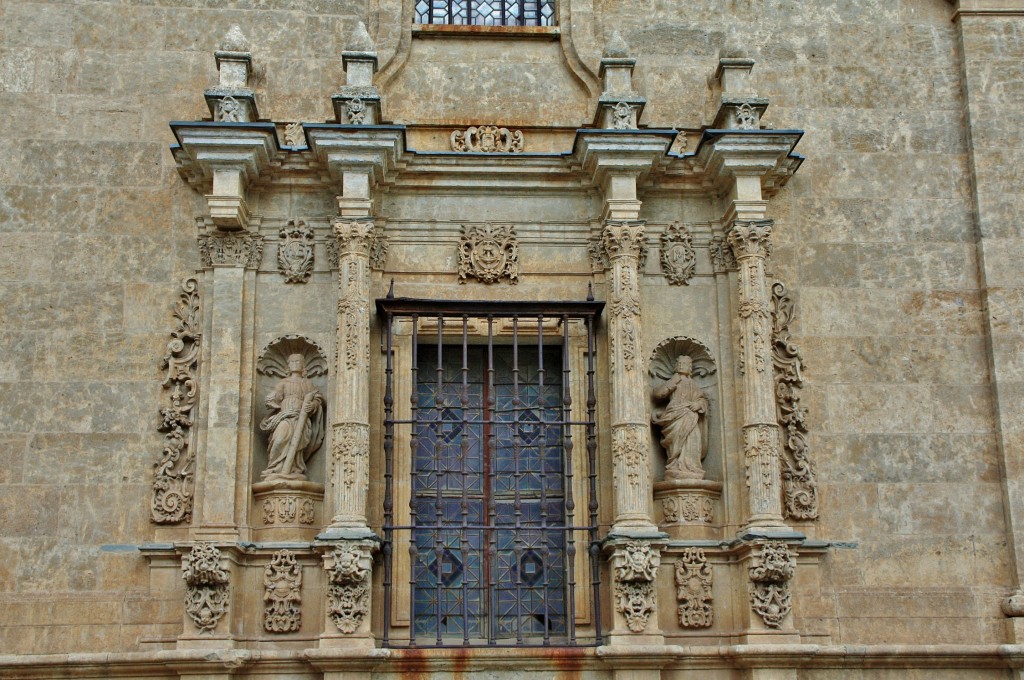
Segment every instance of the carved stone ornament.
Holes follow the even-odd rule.
[[[280,229],[277,258],[279,270],[287,283],[303,283],[307,282],[312,272],[314,263],[314,231],[301,220],[289,220],[287,224]]]
[[[336,467],[340,465],[342,473],[341,478],[341,484],[348,491],[352,490],[353,485],[360,484],[369,485],[369,478],[357,479],[357,471],[362,470],[368,474],[369,466],[359,464],[366,461],[369,451],[369,432],[367,427],[361,424],[343,424],[335,427],[335,433],[331,463],[331,474],[332,478]]]
[[[660,562],[660,554],[648,544],[638,541],[629,541],[622,550],[621,561],[615,568],[615,594],[617,611],[625,618],[628,628],[633,632],[639,633],[645,630],[656,606],[655,589],[654,582]]]
[[[354,125],[361,125],[365,123],[366,106],[362,99],[356,97],[346,101],[346,114],[349,124]]]
[[[722,236],[713,236],[709,243],[713,271],[716,273],[723,273],[737,270],[737,263],[731,247],[727,244]]]
[[[283,378],[289,376],[289,370],[287,362],[288,357],[294,354],[302,354],[304,358],[306,377],[313,378],[328,374],[328,366],[326,358],[326,351],[314,340],[298,334],[291,334],[278,337],[266,345],[257,357],[256,371],[262,375]]]
[[[301,121],[286,124],[284,132],[285,144],[292,147],[300,147],[305,146],[305,137]]]
[[[655,402],[667,402],[663,408],[656,408],[651,417],[652,423],[658,427],[661,433],[660,441],[666,452],[665,481],[696,480],[705,478],[702,462],[707,453],[709,399],[692,376],[693,360],[685,354],[677,357],[676,368],[672,376],[651,392]]]
[[[369,612],[369,576],[370,570],[361,564],[362,557],[359,552],[348,547],[339,547],[331,554],[335,565],[328,571],[329,589],[328,614],[339,630],[345,634],[351,634],[355,632]]]
[[[783,509],[787,517],[799,520],[812,520],[818,518],[818,492],[814,468],[808,455],[807,428],[806,422],[807,410],[800,403],[799,393],[802,386],[802,373],[803,364],[798,348],[792,341],[790,326],[796,315],[795,304],[783,283],[777,282],[772,287],[772,357],[774,369],[776,402],[778,421],[783,433],[782,452]]]
[[[204,267],[219,266],[243,266],[250,269],[256,269],[261,265],[263,254],[263,243],[262,236],[248,232],[226,232],[216,231],[210,234],[203,234],[198,237],[198,242],[201,260]]]
[[[737,221],[729,231],[727,235],[727,240],[737,260],[744,257],[769,257],[772,249],[771,236],[774,223],[772,220],[756,220],[752,221]]]
[[[245,110],[242,104],[236,99],[230,96],[226,96],[219,99],[216,109],[216,120],[219,122],[244,122],[245,116]]]
[[[713,502],[710,497],[696,494],[681,494],[674,496],[667,496],[662,499],[662,507],[665,521],[675,523],[680,522],[709,524],[713,522]]]
[[[325,422],[326,410],[323,395],[309,378],[303,351],[287,355],[288,374],[277,382],[273,390],[266,398],[265,403],[273,412],[260,422],[260,430],[268,433],[268,466],[260,475],[265,480],[279,479],[306,480],[306,462],[322,445],[326,430]]]
[[[297,562],[295,554],[286,548],[275,553],[264,571],[264,628],[267,632],[276,633],[297,632],[301,627],[301,597],[302,575],[301,565]]]
[[[277,524],[291,524],[312,525],[315,520],[315,505],[312,499],[295,496],[280,496],[264,499],[262,506],[262,517],[264,526],[271,526]]]
[[[678,613],[679,625],[684,628],[710,628],[713,624],[712,592],[713,574],[702,549],[692,547],[684,550],[676,562],[675,571],[675,582],[677,587]]]
[[[613,129],[623,130],[630,129],[636,129],[633,120],[633,115],[635,107],[631,104],[627,102],[620,101],[613,106],[612,113],[612,123]]]
[[[687,285],[694,274],[696,262],[695,253],[692,244],[692,239],[688,226],[676,222],[669,225],[661,235],[660,260],[662,271],[669,283],[673,285]]]
[[[513,224],[491,224],[463,224],[459,248],[459,282],[464,284],[469,277],[475,278],[483,283],[490,284],[507,277],[511,284],[518,284],[519,270],[519,247]]]
[[[1012,618],[1024,617],[1024,589],[1018,588],[1001,602],[1001,610],[1005,616]]]
[[[201,336],[200,300],[197,279],[189,278],[182,283],[182,291],[174,310],[175,326],[160,366],[165,372],[163,387],[169,391],[167,407],[160,410],[161,422],[158,430],[165,433],[162,451],[155,465],[150,519],[157,524],[174,524],[191,520],[194,496],[194,466],[195,454],[192,441],[193,419],[198,390],[197,370]]]
[[[754,563],[749,569],[749,574],[752,585],[750,597],[753,611],[761,618],[765,625],[771,628],[779,628],[793,607],[789,583],[795,572],[795,558],[784,541],[767,541],[760,544],[758,552],[754,559]]]
[[[182,560],[182,576],[186,584],[185,603],[186,612],[200,632],[212,632],[227,611],[229,599],[229,573],[221,567],[222,554],[213,543],[196,543],[191,550]]]
[[[760,116],[757,110],[748,103],[743,103],[736,108],[735,113],[736,129],[745,130],[757,130],[760,126]]]
[[[382,229],[376,229],[373,233],[369,248],[369,264],[372,270],[383,270],[386,263],[387,256],[389,249],[389,243]],[[339,245],[337,239],[329,239],[326,243],[327,258],[329,267],[333,270],[339,269]]]
[[[458,130],[452,132],[450,138],[451,150],[458,152],[509,153],[520,153],[524,151],[525,139],[521,130],[511,131],[507,128],[490,125],[478,126],[470,127],[464,131]]]

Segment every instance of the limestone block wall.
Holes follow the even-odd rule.
[[[195,219],[206,204],[179,176],[166,146],[174,141],[166,122],[207,117],[201,91],[217,81],[211,53],[226,29],[237,22],[252,42],[261,115],[276,121],[322,121],[332,117],[330,94],[346,81],[340,56],[346,34],[364,20],[381,45],[385,115],[451,126],[497,122],[576,127],[592,121],[596,61],[612,30],[619,30],[637,59],[637,87],[648,100],[641,124],[696,129],[711,122],[709,79],[723,46],[741,46],[754,60],[758,94],[772,101],[764,123],[806,131],[798,149],[808,160],[769,207],[776,222],[770,271],[792,291],[800,308],[794,336],[806,359],[804,396],[821,496],[820,520],[795,526],[815,539],[835,542],[813,578],[795,582],[795,628],[834,644],[1010,642],[1000,601],[1018,585],[1022,524],[1022,291],[1016,263],[1024,252],[1018,217],[1024,209],[1020,120],[1024,16],[974,11],[982,4],[926,0],[777,3],[756,0],[635,3],[575,2],[567,36],[516,51],[499,41],[409,38],[393,27],[404,17],[399,2],[239,2],[226,9],[161,0],[147,4],[11,2],[0,7],[0,151],[0,437],[0,651],[23,654],[138,650],[181,633],[181,585],[174,571],[154,581],[136,546],[156,536],[149,517],[152,465],[163,438],[156,430],[163,356],[180,281],[199,267]],[[429,245],[414,234],[423,204],[398,195],[385,204],[399,234],[393,265],[427,273],[416,283],[426,296],[434,284]],[[673,197],[649,197],[643,218],[659,223],[708,220],[706,214],[683,214]],[[329,215],[319,199],[297,191],[259,208],[280,218],[305,207]],[[643,283],[644,304],[672,304],[671,291],[654,275]],[[540,202],[526,211],[492,217],[544,222],[548,210]],[[650,345],[675,332],[663,317],[644,336]],[[282,301],[261,297],[255,313],[286,316]],[[587,264],[568,260],[541,268],[586,276]],[[516,294],[542,297],[536,278]],[[596,217],[596,207],[581,201],[579,220]],[[554,60],[545,78],[527,76]],[[331,321],[311,326],[329,338]],[[324,269],[313,283],[331,289]],[[534,254],[527,231],[523,260]],[[574,297],[576,280],[557,296]]]

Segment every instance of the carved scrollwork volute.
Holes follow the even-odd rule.
[[[165,433],[162,451],[155,465],[151,511],[151,521],[160,524],[174,524],[191,520],[193,507],[195,454],[193,443],[193,415],[198,396],[198,361],[200,353],[201,331],[200,301],[197,279],[189,278],[182,283],[182,291],[174,310],[175,325],[160,367],[166,371],[163,386],[168,391],[166,407],[160,410],[161,422],[158,430]]]
[[[246,231],[238,232],[225,232],[217,230],[210,233],[198,235],[198,244],[201,262],[204,267],[223,266],[244,267],[248,269],[258,269],[262,262],[264,247],[263,236]]]

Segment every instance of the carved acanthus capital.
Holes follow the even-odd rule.
[[[752,221],[736,221],[727,234],[727,239],[737,259],[752,257],[767,258],[771,252],[771,235],[774,222],[770,220],[754,220]]]
[[[639,259],[646,245],[644,236],[645,228],[645,221],[610,221],[605,223],[603,234],[603,241],[604,249],[610,260],[627,256]]]
[[[339,257],[348,254],[355,254],[369,258],[375,237],[375,226],[372,219],[356,220],[348,220],[338,217],[333,223],[333,231],[338,244],[338,251]]]
[[[262,236],[247,231],[233,232],[226,232],[217,230],[209,234],[202,234],[197,238],[201,261],[204,267],[225,266],[244,267],[248,269],[258,269],[262,262],[264,245]]]

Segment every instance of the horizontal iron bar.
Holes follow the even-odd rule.
[[[415,314],[427,317],[456,317],[467,316],[504,318],[545,316],[554,317],[586,318],[599,316],[606,304],[602,301],[509,301],[397,298],[378,298],[375,303],[379,314],[389,313],[395,316],[410,316]]]

